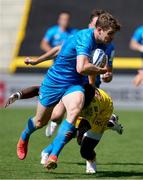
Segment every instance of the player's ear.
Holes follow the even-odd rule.
[[[99,34],[101,34],[102,28],[101,27],[97,27],[96,29]]]
[[[88,28],[91,28],[91,23],[89,23],[88,26]]]

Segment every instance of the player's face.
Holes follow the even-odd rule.
[[[95,28],[96,20],[97,22],[98,17],[94,17],[90,23],[88,27],[91,28]]]
[[[112,28],[111,28],[107,30],[104,30],[100,28],[97,28],[98,36],[98,38],[97,38],[99,42],[106,44],[110,43],[113,39],[115,34],[115,30],[114,32]]]
[[[69,26],[70,20],[70,15],[65,13],[62,13],[59,17],[58,22],[59,26],[61,26],[63,28],[67,28]]]

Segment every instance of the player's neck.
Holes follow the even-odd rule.
[[[98,37],[98,33],[96,29],[94,31],[94,36],[96,43],[100,44],[101,42]]]
[[[66,27],[60,26],[60,30],[64,32],[67,31],[68,27]]]

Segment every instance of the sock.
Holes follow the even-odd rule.
[[[57,135],[54,139],[52,145],[53,146],[52,151],[50,155],[55,156],[57,156],[58,158],[58,156],[65,144],[67,144],[72,138],[72,136],[76,130],[75,126],[67,121],[68,120],[64,120],[60,126],[59,130],[58,131]]]
[[[26,127],[22,133],[21,137],[23,141],[27,140],[32,133],[37,129],[35,126],[34,122],[32,118],[29,118],[28,122]]]
[[[52,143],[44,149],[43,150],[42,152],[46,153],[50,155],[53,149],[53,144]]]

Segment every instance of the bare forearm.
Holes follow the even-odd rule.
[[[107,72],[107,68],[105,66],[104,68],[98,67],[90,63],[89,64],[89,60],[87,56],[83,55],[79,55],[78,57],[77,55],[77,62],[76,69],[79,74],[86,75],[94,75],[103,74]]]
[[[52,48],[49,43],[45,40],[44,39],[41,41],[41,45],[40,46],[43,51],[47,52],[51,50]]]
[[[19,99],[25,99],[32,98],[39,95],[39,86],[32,86],[21,90],[21,98]]]
[[[44,61],[53,59],[57,56],[59,51],[60,51],[60,46],[56,47],[52,49],[48,52],[42,55],[36,59],[37,63],[40,63]]]
[[[131,49],[139,52],[143,52],[143,45],[140,44],[135,41],[131,41],[130,46]]]
[[[9,105],[14,103],[16,101],[20,99],[26,99],[34,97],[39,95],[39,86],[31,86],[33,87],[26,88],[16,92],[10,95],[10,96],[6,102],[5,104],[5,108],[9,106]]]
[[[45,61],[50,60],[56,58],[56,57],[58,54],[61,48],[61,46],[58,46],[53,48],[48,52],[35,59],[30,59],[32,58],[27,57],[24,62],[26,63],[24,64],[30,65],[28,64],[35,65],[36,65]]]
[[[103,74],[107,72],[107,69],[105,68],[96,67],[96,66],[90,63],[86,64],[85,64],[81,73],[81,74],[86,75],[94,75]]]

